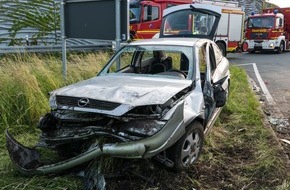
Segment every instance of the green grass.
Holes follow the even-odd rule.
[[[255,95],[250,88],[245,71],[237,67],[231,66],[231,83],[229,100],[211,133],[206,137],[206,141],[200,161],[189,170],[178,175],[158,166],[146,170],[144,174],[155,178],[159,183],[151,184],[143,180],[139,180],[130,176],[122,180],[108,180],[109,189],[124,188],[129,189],[147,189],[151,188],[162,189],[264,189],[274,189],[285,190],[290,188],[289,180],[285,170],[285,160],[280,145],[274,137],[271,130],[265,125],[259,103]],[[63,81],[61,70],[61,56],[53,54],[49,55],[28,54],[0,57],[0,128],[2,132],[7,128],[14,134],[16,138],[27,145],[33,145],[37,140],[39,132],[35,127],[41,115],[49,111],[48,100],[48,92],[59,87],[94,76],[110,57],[110,53],[102,52],[101,53],[73,54],[68,54],[68,65],[67,80]],[[57,176],[43,176],[25,177],[14,169],[6,150],[4,136],[1,132],[0,141],[0,189],[21,189],[34,190],[42,189],[51,190],[58,189],[62,190],[67,189],[74,190],[82,188],[82,181],[78,178],[69,175]],[[109,168],[112,166],[104,166]]]
[[[42,115],[49,111],[48,98],[48,92],[65,85],[95,76],[110,57],[109,53],[105,52],[97,54],[92,53],[86,54],[68,54],[67,77],[65,81],[62,76],[62,64],[60,55],[53,54],[49,55],[27,54],[5,56],[0,58],[0,128],[2,132],[0,138],[0,176],[0,189],[79,189],[80,185],[80,180],[74,181],[68,176],[64,176],[58,177],[54,176],[46,177],[38,177],[28,178],[23,176],[14,170],[7,153],[5,145],[4,131],[7,127],[18,140],[26,145],[34,145],[37,140],[39,132],[36,128],[37,122]]]
[[[61,69],[62,65],[60,56],[54,55],[48,55],[42,56],[34,54],[13,55],[0,59],[0,81],[1,85],[0,90],[0,125],[1,123],[0,129],[3,130],[7,127],[18,125],[35,125],[41,115],[49,110],[48,101],[48,92],[64,85],[85,79],[96,75],[102,66],[108,59],[108,53],[105,53],[97,55],[92,53],[85,55],[80,55],[72,54],[68,56],[68,60],[67,81],[63,80]]]
[[[265,121],[257,98],[250,88],[246,74],[242,69],[235,67],[231,67],[231,72],[232,76],[229,100],[218,121],[213,131],[207,139],[205,147],[205,153],[202,157],[202,162],[203,168],[206,172],[213,173],[213,176],[204,179],[202,189],[213,188],[212,181],[219,181],[218,185],[214,184],[216,189],[273,189],[277,188],[287,180],[287,172],[285,169],[285,156],[280,145]],[[288,180],[288,189],[289,187],[289,178]]]

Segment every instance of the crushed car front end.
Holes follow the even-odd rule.
[[[157,86],[151,87],[152,79],[146,77],[142,78],[138,77],[143,86],[142,88],[132,82],[130,86],[131,94],[126,93],[127,87],[120,85],[118,90],[115,88],[121,83],[118,81],[127,81],[127,86],[132,80],[132,76],[111,76],[110,81],[115,81],[116,84],[112,85],[112,89],[107,88],[100,96],[111,100],[100,100],[97,93],[89,94],[83,94],[86,92],[91,92],[102,87],[103,80],[108,77],[98,77],[57,90],[51,93],[50,102],[52,110],[41,118],[38,126],[42,131],[37,145],[33,148],[29,148],[19,144],[6,130],[7,147],[11,158],[14,163],[21,172],[29,175],[58,173],[82,164],[103,155],[109,155],[114,157],[131,158],[149,158],[156,155],[172,145],[183,135],[185,130],[184,121],[184,101],[191,89],[191,81],[187,80],[165,79],[155,79]],[[56,150],[63,157],[55,163],[48,163],[42,162],[41,156],[37,149],[42,148]],[[166,89],[170,83],[170,90]],[[125,91],[127,97],[123,96]],[[129,102],[135,98],[130,104]]]

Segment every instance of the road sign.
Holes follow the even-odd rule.
[[[62,68],[63,76],[66,80],[66,73],[67,68],[66,63],[66,39],[71,38],[92,39],[107,40],[116,42],[116,50],[119,50],[121,41],[127,41],[129,38],[129,0],[61,0],[61,27],[62,49]]]
[[[65,3],[64,10],[65,34],[66,38],[77,38],[92,39],[109,40],[113,41],[117,38],[116,34],[116,30],[118,26],[116,26],[116,19],[120,18],[120,36],[117,36],[123,41],[127,41],[129,38],[129,4],[127,0],[120,0],[120,15],[117,15],[116,10],[116,5],[115,0],[66,0]]]

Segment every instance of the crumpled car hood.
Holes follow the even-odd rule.
[[[171,78],[164,78],[140,76],[117,74],[111,74],[104,76],[100,76],[61,88],[52,92],[53,95],[57,95],[74,97],[87,98],[125,104],[133,106],[147,105],[162,104],[164,103],[173,96],[182,90],[191,85],[192,81],[188,80],[183,80]]]

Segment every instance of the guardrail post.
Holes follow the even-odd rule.
[[[62,0],[61,2],[60,11],[61,27],[61,32],[62,48],[62,72],[63,78],[65,81],[67,76],[67,72],[66,55],[66,42],[65,29],[64,12],[65,0]]]
[[[121,8],[120,1],[121,0],[115,0],[115,4],[116,20],[116,24],[115,22],[116,26],[116,51],[118,51],[120,49],[121,45],[121,18],[120,13],[121,15],[120,6]],[[118,71],[120,68],[120,60],[118,60],[117,67]]]

